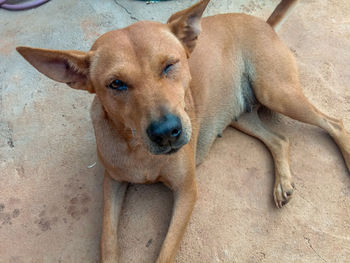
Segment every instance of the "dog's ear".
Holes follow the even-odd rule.
[[[168,24],[171,30],[183,44],[188,54],[194,50],[198,36],[201,30],[201,21],[202,15],[204,11],[210,0],[203,0],[192,6],[187,9],[183,10],[172,15],[168,20]]]
[[[17,47],[16,50],[33,66],[40,72],[52,79],[56,81],[65,83],[75,89],[79,89],[86,90],[93,94],[94,90],[89,77],[89,70],[91,53],[87,52],[77,51],[75,50],[65,51],[42,49],[26,47]]]

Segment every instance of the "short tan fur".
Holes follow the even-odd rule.
[[[275,183],[273,194],[276,206],[280,208],[291,200],[294,189],[289,164],[289,142],[287,138],[272,131],[263,125],[257,113],[258,108],[262,105],[270,109],[300,121],[318,126],[327,131],[341,149],[346,165],[350,169],[350,136],[340,120],[329,117],[314,107],[303,94],[299,81],[295,60],[290,50],[279,38],[274,29],[282,22],[297,0],[282,0],[267,22],[255,17],[243,14],[225,14],[201,18],[209,0],[204,0],[191,7],[171,16],[166,24],[147,21],[138,22],[125,28],[108,32],[97,39],[89,52],[65,51],[18,47],[18,52],[38,70],[52,79],[66,84],[73,88],[96,94],[90,111],[95,132],[98,156],[105,169],[103,189],[104,193],[104,210],[101,243],[101,262],[118,262],[118,240],[116,236],[119,217],[126,189],[127,183],[147,183],[164,182],[174,193],[174,208],[168,231],[157,260],[158,263],[173,262],[197,198],[195,167],[203,161],[215,139],[228,125],[263,141],[273,156],[275,168]]]

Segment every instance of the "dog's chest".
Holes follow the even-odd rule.
[[[158,181],[159,177],[160,169],[160,165],[155,162],[151,159],[144,158],[146,155],[140,156],[142,153],[127,154],[127,152],[118,152],[118,154],[116,155],[102,157],[105,168],[109,171],[110,176],[116,180],[121,181],[126,181],[132,183],[138,183],[142,184],[149,183],[154,183]]]
[[[125,181],[133,183],[150,183],[157,182],[161,168],[162,162],[158,161],[156,157],[153,156],[145,150],[141,149],[132,150],[128,144],[121,138],[117,135],[116,130],[112,128],[111,122],[106,117],[99,100],[96,96],[91,108],[91,116],[94,128],[96,140],[98,156],[105,169],[109,172],[110,176],[116,180],[121,181]]]
[[[102,134],[96,137],[98,155],[101,162],[112,178],[118,181],[124,181],[132,183],[138,183],[142,184],[149,183],[153,183],[157,182],[161,168],[161,162],[155,160],[156,157],[150,155],[146,150],[141,147],[138,149],[130,149],[127,143],[119,140],[114,135],[107,133],[108,129],[104,129]],[[95,127],[95,131],[100,129]]]

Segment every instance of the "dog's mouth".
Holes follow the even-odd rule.
[[[183,142],[176,144],[178,145],[172,145],[172,144],[165,146],[160,147],[155,145],[152,146],[154,147],[150,147],[149,150],[152,154],[157,155],[171,155],[177,153],[183,146],[187,144],[187,141],[181,141]]]
[[[176,146],[170,145],[166,147],[161,147],[164,149],[159,149],[159,148],[155,150],[154,148],[151,152],[156,155],[171,155],[176,153],[182,148],[183,144],[179,146]]]
[[[178,150],[182,147],[174,148],[171,147],[170,150],[165,153],[166,155],[170,155],[174,153],[178,152]]]

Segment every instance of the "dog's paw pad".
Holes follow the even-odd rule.
[[[285,205],[290,201],[293,194],[294,188],[295,188],[293,183],[292,183],[288,180],[280,180],[280,181],[275,183],[274,190],[274,199],[275,203],[278,208],[282,208]]]

